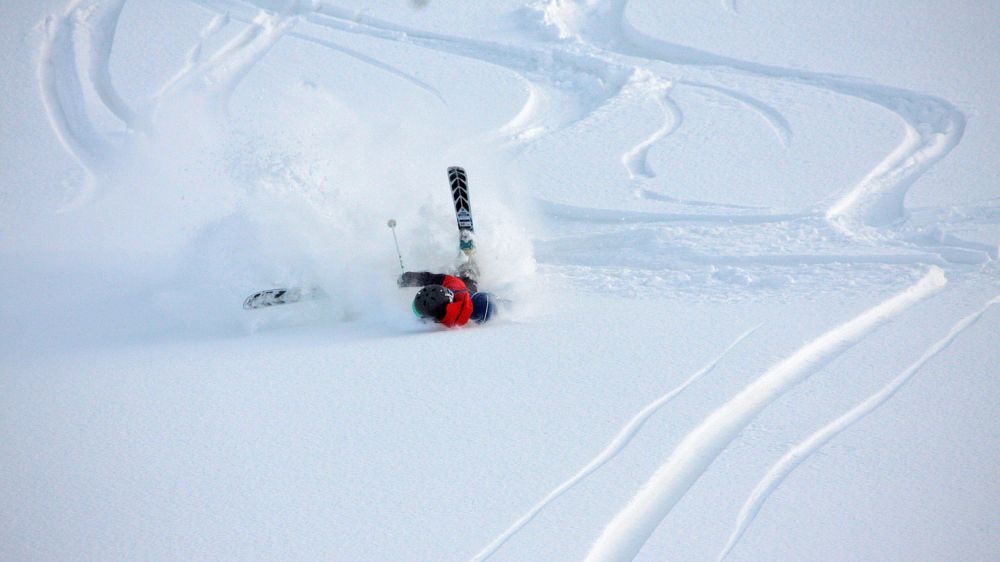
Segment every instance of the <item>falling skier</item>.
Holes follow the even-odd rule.
[[[475,262],[474,232],[465,170],[459,167],[450,167],[448,172],[456,213],[460,237],[460,251],[464,258],[454,275],[425,272],[404,272],[398,280],[399,287],[422,287],[415,296],[411,308],[418,318],[439,323],[449,328],[466,325],[470,320],[481,324],[493,318],[497,309],[497,300],[492,294],[478,291],[478,268]]]
[[[465,325],[471,320],[477,323],[483,323],[493,318],[497,308],[497,302],[493,294],[477,291],[477,275],[474,264],[470,263],[471,267],[460,268],[456,275],[440,274],[428,272],[404,272],[398,281],[400,287],[422,287],[415,296],[412,305],[413,312],[419,318],[439,323],[449,328]]]
[[[448,171],[449,181],[452,192],[459,232],[460,263],[453,274],[422,272],[403,272],[398,281],[399,287],[421,287],[414,298],[412,306],[413,311],[421,320],[437,322],[449,328],[467,325],[470,320],[476,323],[484,323],[494,317],[501,302],[507,305],[507,301],[499,301],[493,294],[478,291],[479,272],[475,260],[474,231],[469,200],[468,185],[465,170],[460,167],[450,167]],[[320,287],[292,287],[263,290],[251,295],[244,301],[243,308],[250,310],[329,297]],[[389,220],[388,226],[394,229],[396,220]],[[403,269],[401,256],[399,268]]]

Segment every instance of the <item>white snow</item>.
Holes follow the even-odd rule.
[[[0,5],[0,284],[0,560],[245,559],[359,560],[993,560],[1000,551],[1000,375],[1000,250],[998,7],[981,3],[743,1],[541,0],[360,2],[355,0],[16,0]],[[457,242],[445,171],[458,164],[468,170],[484,287],[514,301],[514,309],[490,325],[450,331],[419,323],[408,311],[413,291],[395,287],[400,265],[386,220],[393,218],[407,269],[445,270],[455,260]],[[320,287],[330,298],[247,312],[240,305],[251,292],[279,286]]]

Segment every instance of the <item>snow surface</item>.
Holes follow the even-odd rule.
[[[0,5],[0,180],[0,500],[0,560],[228,559],[373,560],[995,560],[1000,548],[1000,266],[1000,90],[1000,4],[967,2],[548,0],[364,2],[357,0],[11,0]],[[394,218],[407,268],[441,270],[452,265],[457,241],[444,170],[462,164],[469,172],[484,287],[515,301],[515,309],[488,326],[446,331],[412,319],[387,219]],[[320,286],[331,298],[255,311],[241,310],[247,294],[277,286]]]

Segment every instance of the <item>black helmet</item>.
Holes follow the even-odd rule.
[[[441,285],[429,285],[422,288],[416,295],[413,301],[413,310],[416,315],[421,318],[430,318],[439,319],[444,316],[443,310],[446,305],[454,301],[454,292]]]

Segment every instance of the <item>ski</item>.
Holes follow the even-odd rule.
[[[310,300],[315,300],[327,296],[320,287],[305,288],[301,287],[293,287],[291,288],[279,288],[260,291],[249,296],[243,303],[243,308],[249,310]]]
[[[448,167],[448,174],[451,191],[456,214],[456,218],[459,231],[459,243],[460,251],[470,258],[475,254],[474,236],[474,226],[472,218],[467,176],[464,168],[458,166]]]

